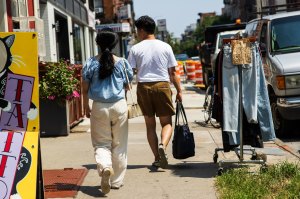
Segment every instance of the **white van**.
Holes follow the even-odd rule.
[[[264,68],[266,81],[267,81],[272,113],[275,131],[277,135],[284,133],[286,122],[288,120],[300,120],[300,11],[296,11],[292,12],[288,12],[271,15],[250,21],[246,26],[245,33],[249,36],[256,36],[260,46]]]
[[[215,46],[213,48],[214,50],[212,54],[211,55],[211,64],[213,68],[213,72],[214,70],[216,58],[221,49],[223,44],[222,43],[223,39],[230,38],[234,38],[236,34],[240,34],[244,33],[244,29],[239,29],[241,30],[237,30],[225,31],[217,33],[216,38]]]

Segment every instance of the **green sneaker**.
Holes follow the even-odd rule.
[[[158,167],[156,168],[160,167],[160,161],[156,160],[158,161],[154,161],[152,164],[153,167]]]
[[[111,170],[109,168],[105,168],[103,171],[101,181],[101,187],[102,193],[106,194],[109,193],[111,188],[110,183]]]
[[[160,144],[158,150],[158,152],[160,157],[160,161],[159,164],[160,162],[160,167],[164,169],[167,168],[168,164],[168,158],[166,152],[165,154],[165,150],[163,144]]]

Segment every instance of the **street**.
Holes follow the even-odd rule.
[[[300,134],[299,121],[290,121],[289,124],[288,128],[285,135],[284,133],[284,135],[280,137],[281,142],[282,141],[291,148],[293,148],[294,149],[296,153],[300,154]]]

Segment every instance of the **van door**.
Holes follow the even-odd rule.
[[[271,67],[270,62],[268,59],[268,55],[269,43],[267,27],[267,22],[265,21],[266,22],[262,23],[259,40],[260,43],[259,44],[261,52],[263,68],[264,68],[265,77],[268,83],[269,85],[271,81],[271,79],[270,81],[271,73]]]

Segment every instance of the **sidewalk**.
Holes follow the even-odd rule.
[[[170,142],[167,151],[169,158],[169,166],[166,170],[161,169],[154,171],[150,166],[153,161],[153,156],[146,138],[146,132],[143,117],[136,118],[129,120],[128,164],[128,168],[125,179],[125,185],[119,190],[113,190],[104,197],[109,198],[123,199],[132,199],[149,198],[165,199],[170,198],[175,199],[188,198],[213,199],[217,198],[214,182],[218,169],[218,164],[213,163],[213,157],[215,148],[222,147],[222,139],[220,129],[202,127],[194,121],[203,121],[202,105],[204,98],[204,92],[193,88],[192,84],[184,84],[183,102],[186,112],[190,128],[194,134],[196,145],[196,156],[183,160],[177,160],[172,158],[172,142]],[[100,178],[97,173],[90,139],[89,126],[89,120],[85,119],[80,125],[72,129],[73,133],[66,137],[42,138],[41,141],[42,163],[43,169],[84,168],[88,168],[88,173],[84,180],[76,197],[80,199],[97,198],[103,197],[99,190]],[[267,154],[267,163],[272,164],[283,161],[299,161],[298,157],[280,147],[274,142],[267,142],[261,151]],[[238,160],[234,152],[223,153],[219,152],[219,161],[224,159],[231,160],[233,159]],[[160,132],[160,126],[157,120],[157,132]],[[245,154],[245,159],[250,159],[249,155]]]

